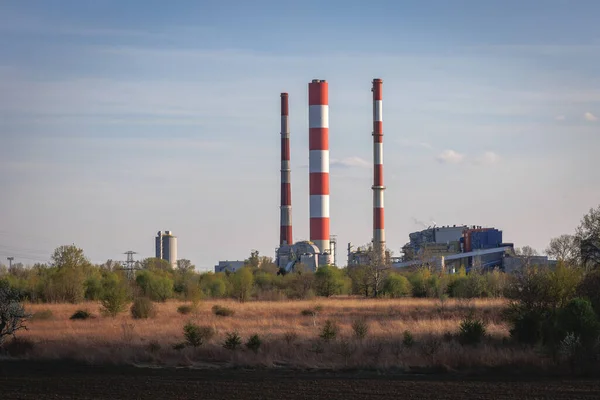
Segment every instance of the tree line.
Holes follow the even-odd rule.
[[[488,272],[474,270],[468,273],[463,268],[452,274],[437,270],[425,264],[411,271],[398,271],[373,256],[370,264],[340,268],[330,266],[320,267],[315,273],[302,267],[281,276],[271,258],[258,255],[254,250],[245,262],[245,266],[236,272],[198,273],[189,260],[179,260],[175,270],[165,259],[147,258],[138,263],[138,269],[131,276],[118,264],[109,260],[101,265],[92,265],[82,249],[72,244],[55,248],[49,263],[28,267],[18,264],[0,270],[0,280],[7,286],[19,292],[23,298],[31,302],[67,302],[98,301],[116,293],[123,293],[129,299],[144,297],[160,302],[170,299],[189,301],[212,298],[233,298],[240,301],[259,300],[307,299],[316,296],[353,295],[394,298],[411,296],[415,297],[444,298],[507,297],[519,274],[509,275],[497,270]],[[574,236],[564,235],[552,240],[546,252],[558,260],[557,274],[567,271],[580,279],[600,266],[600,205],[585,215]],[[536,254],[526,246],[521,253],[525,257]]]

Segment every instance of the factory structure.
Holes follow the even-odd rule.
[[[158,231],[157,235],[155,238],[155,257],[161,259],[165,260],[169,262],[173,268],[177,268],[177,237],[173,235],[171,231]]]
[[[309,220],[310,224],[309,240],[293,243],[292,237],[290,150],[289,111],[289,93],[281,93],[281,187],[280,242],[276,252],[276,263],[282,273],[287,273],[295,269],[300,265],[313,271],[323,265],[337,265],[337,241],[330,231],[329,131],[329,90],[327,80],[314,79],[308,85],[309,167]],[[373,245],[375,250],[372,254],[383,260],[386,254],[384,223],[383,145],[382,106],[382,79],[374,79],[372,83],[373,109],[373,159],[374,163],[373,200]]]
[[[403,257],[395,260],[390,264],[394,268],[407,268],[425,265],[431,266],[435,269],[452,273],[463,267],[467,271],[474,269],[485,271],[496,269],[508,272],[512,272],[519,269],[526,263],[537,265],[552,266],[554,262],[549,260],[547,256],[524,257],[517,255],[513,243],[503,241],[502,231],[492,227],[484,227],[480,225],[455,225],[451,226],[431,227],[424,230],[408,234],[410,241],[402,247]]]
[[[450,272],[464,266],[468,271],[474,268],[489,269],[499,268],[508,272],[518,268],[522,263],[515,253],[513,244],[504,242],[501,229],[476,225],[434,226],[409,235],[409,242],[402,246],[402,257],[392,257],[386,245],[384,202],[383,133],[383,80],[374,78],[371,86],[373,114],[373,182],[371,187],[373,195],[373,225],[372,240],[367,246],[355,248],[349,243],[347,249],[347,266],[375,264],[397,269],[409,268],[425,264]],[[330,230],[329,131],[329,89],[327,80],[315,79],[308,83],[309,191],[309,240],[293,241],[291,186],[289,93],[280,93],[281,142],[280,209],[280,227],[279,244],[275,251],[275,263],[283,274],[302,268],[314,271],[322,265],[338,265],[337,240]],[[237,270],[244,265],[244,261],[221,261],[215,268],[215,272]],[[536,257],[535,264],[549,264],[547,257]]]

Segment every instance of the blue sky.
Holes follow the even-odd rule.
[[[161,1],[0,1],[0,186],[3,190],[0,212],[0,262],[10,255],[26,263],[47,260],[54,247],[75,242],[94,262],[126,258],[122,253],[133,249],[142,257],[152,256],[155,232],[170,229],[179,237],[179,257],[191,259],[201,269],[210,269],[218,260],[247,258],[252,248],[272,257],[279,236],[279,92],[290,92],[293,221],[295,240],[308,239],[308,152],[307,85],[312,78],[328,79],[330,86],[331,228],[338,235],[340,264],[344,264],[346,243],[363,244],[371,240],[372,214],[371,79],[384,79],[384,126],[387,245],[397,254],[410,233],[426,224],[475,224],[502,228],[505,240],[543,250],[552,236],[573,232],[583,214],[600,203],[600,50],[599,3],[592,1],[460,1],[300,1],[179,1],[171,4]]]

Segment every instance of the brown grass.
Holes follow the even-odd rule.
[[[468,301],[448,300],[442,310],[439,301],[428,299],[373,300],[369,299],[341,298],[304,301],[252,302],[242,304],[229,300],[205,301],[190,315],[180,315],[176,309],[183,303],[172,301],[157,304],[157,318],[144,320],[134,320],[129,313],[123,313],[115,318],[102,317],[98,303],[26,305],[29,312],[50,309],[53,314],[52,320],[35,320],[28,323],[29,330],[21,333],[20,337],[31,340],[35,346],[27,357],[46,359],[70,358],[95,363],[147,363],[173,365],[289,365],[301,367],[393,367],[443,365],[453,368],[503,365],[516,363],[541,365],[544,361],[531,350],[513,347],[502,343],[502,339],[508,337],[508,331],[500,316],[506,302],[500,299],[479,299]],[[489,337],[478,347],[463,347],[445,334],[457,332],[460,321],[472,309],[481,318],[488,322]],[[196,349],[173,350],[172,345],[183,342],[183,325],[190,321],[215,328],[216,335],[206,344]],[[221,345],[226,332],[238,331],[244,342],[253,334],[259,334],[264,344],[256,355],[244,348],[235,352],[224,349]],[[327,319],[335,320],[340,328],[340,337],[332,343],[318,344],[320,330]],[[362,343],[352,337],[352,322],[359,318],[365,318],[370,328],[367,337]],[[68,318],[78,309],[87,309],[97,317],[83,321],[72,321]],[[210,308],[216,304],[233,309],[235,314],[229,317],[215,316]],[[406,329],[412,333],[417,343],[409,349],[401,344],[402,334]],[[318,306],[323,309],[314,316],[301,316],[301,310],[312,309]],[[284,338],[292,332],[298,337],[289,345]]]

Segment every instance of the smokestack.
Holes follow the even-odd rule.
[[[291,203],[291,174],[290,163],[289,120],[288,93],[281,93],[281,182],[281,204],[280,227],[280,245],[286,244],[290,245],[293,244],[292,239],[292,226]]]
[[[329,127],[328,106],[328,83],[324,80],[313,79],[309,86],[309,153],[310,201],[310,239],[319,249],[322,254],[326,252],[330,254],[330,225],[329,202],[329,154],[328,131]]]
[[[382,79],[374,79],[372,88],[373,96],[373,144],[374,168],[373,199],[373,234],[374,250],[378,252],[382,261],[385,260],[385,241],[384,218],[384,193],[385,187],[383,181],[383,139],[382,116]]]

